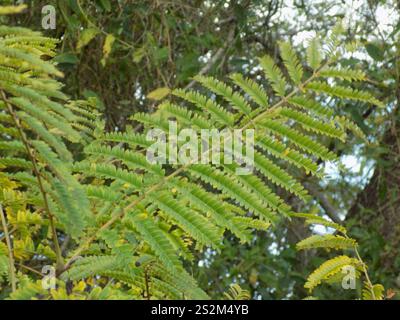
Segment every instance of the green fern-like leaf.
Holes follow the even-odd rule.
[[[149,197],[160,209],[164,211],[174,219],[187,233],[192,235],[194,239],[198,240],[202,244],[211,246],[217,248],[219,247],[219,242],[220,236],[217,228],[206,219],[194,211],[190,211],[177,201],[167,194],[162,194],[158,193],[157,195],[150,195]]]
[[[215,121],[223,125],[230,127],[233,125],[234,119],[233,115],[231,114],[214,101],[199,93],[194,91],[174,90],[173,94],[182,98],[186,100],[207,111]]]
[[[305,288],[311,291],[318,285],[323,281],[328,279],[332,276],[342,271],[342,268],[346,266],[357,266],[359,263],[359,261],[353,258],[347,257],[349,256],[342,255],[326,261],[322,264],[314,271],[309,276],[305,285]]]
[[[269,106],[268,98],[266,94],[264,89],[258,84],[252,80],[247,78],[245,78],[240,74],[233,74],[232,76],[231,74],[231,79],[249,95],[261,108],[265,108]]]
[[[316,38],[314,38],[310,40],[310,41],[306,51],[307,55],[307,62],[310,67],[315,70],[316,70],[320,67],[322,59],[321,55],[320,46],[319,40]]]
[[[344,99],[357,100],[374,104],[382,108],[384,105],[383,103],[375,98],[368,92],[366,92],[337,85],[331,86],[326,83],[322,82],[315,81],[307,84],[307,88],[320,93],[324,93],[332,96],[337,97]]]
[[[294,213],[296,214],[292,214],[293,217],[304,218],[306,223],[308,224],[312,224],[321,225],[335,229],[345,235],[347,234],[347,232],[346,228],[337,223],[328,220],[322,217],[321,217],[314,214]]]
[[[356,242],[354,239],[342,237],[343,236],[337,236],[328,234],[323,236],[319,235],[314,235],[305,239],[301,241],[296,244],[297,249],[301,250],[305,249],[320,248],[344,249],[354,248],[356,246]]]
[[[303,69],[298,59],[294,50],[289,43],[285,42],[280,42],[279,45],[282,57],[291,79],[296,85],[300,84],[302,81],[303,73]]]
[[[234,91],[233,89],[223,82],[213,78],[212,77],[196,76],[195,79],[197,81],[210,90],[219,95],[223,97],[226,101],[230,102],[233,108],[244,114],[249,115],[251,112],[251,107],[248,103],[239,93]]]
[[[271,57],[267,56],[265,56],[259,59],[260,63],[264,71],[266,76],[271,83],[272,87],[279,96],[285,96],[286,88],[286,81],[285,81],[282,73],[279,68],[275,65],[274,61]]]

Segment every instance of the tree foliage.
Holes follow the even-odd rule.
[[[264,237],[280,226],[303,217],[307,225],[320,225],[334,229],[338,234],[313,235],[298,242],[297,249],[344,250],[343,254],[323,261],[309,276],[304,286],[310,292],[323,283],[343,282],[342,267],[354,267],[357,278],[364,280],[363,299],[383,299],[383,285],[372,283],[365,263],[360,256],[357,242],[341,224],[314,214],[298,214],[298,203],[309,203],[313,200],[301,177],[324,178],[321,163],[339,161],[338,156],[331,143],[347,143],[352,136],[367,141],[365,133],[349,115],[325,102],[332,99],[341,104],[363,103],[383,110],[387,101],[377,97],[365,84],[369,76],[361,70],[340,67],[340,61],[354,49],[343,41],[343,23],[336,23],[328,37],[317,36],[309,41],[307,48],[298,50],[288,41],[279,41],[279,53],[264,55],[255,60],[260,73],[257,77],[241,72],[226,73],[218,79],[202,71],[185,87],[179,79],[175,84],[182,89],[172,90],[168,80],[146,96],[154,102],[149,113],[136,110],[128,118],[136,126],[110,124],[107,109],[97,95],[89,94],[83,100],[71,98],[64,93],[62,81],[67,82],[73,71],[67,71],[67,81],[59,67],[74,55],[56,54],[59,41],[26,28],[6,25],[0,27],[0,142],[1,216],[0,275],[2,298],[19,299],[45,298],[60,299],[207,299],[211,296],[190,268],[198,262],[198,255],[223,251],[231,239],[249,247],[256,237]],[[153,129],[166,130],[172,120],[180,131],[186,129],[255,129],[254,164],[250,175],[237,175],[240,164],[232,163],[150,163],[145,155],[149,147],[148,134]],[[61,8],[70,33],[77,31],[69,9],[86,21],[87,26],[79,31],[74,53],[80,54],[99,36],[103,37],[101,64],[104,69],[115,59],[115,52],[130,45],[119,37],[96,26],[79,2],[72,1]],[[49,290],[43,287],[41,272],[43,266],[54,266],[57,286]],[[233,284],[223,297],[231,299],[247,299],[251,296],[237,284]],[[158,63],[157,71],[170,57],[165,57],[167,50],[152,46],[154,58]],[[147,46],[127,49],[137,64],[145,58]],[[2,7],[1,14],[15,14],[25,7]],[[204,154],[216,151],[209,145],[199,153]],[[146,33],[146,42],[154,42],[154,34]],[[101,4],[103,11],[109,11],[106,1]],[[219,149],[220,159],[227,156]],[[168,147],[167,156],[174,152]],[[244,149],[248,142],[241,141]]]

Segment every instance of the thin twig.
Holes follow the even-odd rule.
[[[3,210],[1,203],[0,206],[0,213],[5,237],[8,249],[9,261],[10,276],[11,280],[12,292],[16,292],[16,279],[14,267],[14,262],[13,251],[10,237],[7,224]]]
[[[377,300],[376,299],[375,293],[373,289],[373,285],[369,277],[369,276],[366,265],[362,259],[360,255],[356,246],[354,246],[354,248],[357,258],[360,262],[363,268],[364,274],[366,278],[367,283],[371,293],[373,300]]]
[[[150,300],[151,296],[150,297],[149,281],[148,271],[146,267],[145,269],[145,282],[146,298],[148,300]]]
[[[219,48],[216,52],[215,54],[206,64],[199,72],[197,75],[200,76],[208,73],[211,69],[221,58],[225,52],[229,47],[234,39],[235,32],[235,28],[233,25],[228,35],[228,37],[223,47]],[[192,80],[185,88],[186,89],[193,87],[196,82],[196,80]]]
[[[16,228],[12,228],[14,229],[9,230],[9,234],[10,236],[14,233],[12,232],[15,232]],[[4,239],[5,237],[4,233],[1,237],[0,235],[0,241]]]
[[[21,263],[19,263],[18,266],[20,266],[20,267],[25,269],[33,273],[42,277],[43,275],[42,273],[37,270],[34,269],[28,266],[24,265]]]

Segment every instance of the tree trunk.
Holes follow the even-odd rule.
[[[368,230],[369,239],[360,239],[360,248],[366,256],[368,262],[373,263],[370,266],[372,277],[376,282],[382,282],[388,288],[400,287],[400,173],[400,113],[398,107],[393,114],[394,121],[391,127],[386,132],[380,145],[388,150],[379,160],[372,178],[364,190],[360,193],[351,209],[350,209],[346,218],[347,221],[353,220],[363,230]],[[383,240],[379,247],[367,245],[363,248],[363,241],[374,241],[378,243],[377,239],[373,239],[374,235]],[[367,247],[370,252],[365,251]]]

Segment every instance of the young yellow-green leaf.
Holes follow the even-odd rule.
[[[242,289],[238,284],[231,284],[229,289],[227,293],[226,291],[224,294],[224,297],[228,300],[250,300],[251,298],[250,293],[246,290]]]
[[[343,249],[354,248],[357,244],[355,240],[350,238],[346,238],[342,236],[327,234],[325,235],[314,235],[302,240],[296,244],[297,249],[299,250],[317,248]]]
[[[376,284],[371,287],[367,282],[365,285],[365,286],[362,291],[363,300],[383,300],[384,298],[384,292],[385,290],[382,284]],[[374,295],[373,297],[372,292],[373,290]]]
[[[116,39],[113,34],[108,34],[104,42],[103,49],[103,57],[101,61],[101,63],[104,67],[110,54],[112,50],[112,47]]]
[[[135,50],[134,51],[132,55],[132,59],[134,63],[138,63],[142,60],[146,53],[145,47],[141,47]]]
[[[99,30],[95,28],[90,28],[83,30],[79,37],[76,49],[79,51],[84,47],[90,43],[90,41],[94,39],[99,32]]]
[[[169,88],[165,87],[160,87],[162,88],[158,88],[150,92],[147,96],[148,99],[155,100],[161,100],[169,94],[170,94],[171,90]]]
[[[4,15],[13,14],[21,13],[23,11],[27,8],[27,5],[25,4],[20,4],[22,5],[14,6],[0,6],[0,15]]]
[[[357,266],[359,263],[359,261],[353,258],[347,257],[349,256],[342,255],[326,261],[323,263],[315,270],[310,274],[304,287],[311,291],[323,281],[328,279],[339,272],[341,272],[343,267],[349,266]]]

